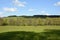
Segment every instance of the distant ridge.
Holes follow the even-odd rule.
[[[7,17],[20,17],[31,18],[38,17],[43,18],[50,17],[51,18],[60,17],[60,15],[38,15],[28,16],[24,15],[20,16],[12,15]]]
[[[60,15],[34,15],[34,17],[60,17]]]

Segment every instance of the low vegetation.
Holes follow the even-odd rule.
[[[56,17],[52,16],[46,16],[46,15],[44,16],[40,15],[28,16],[18,16],[14,15],[12,16],[11,16],[0,18],[0,40],[60,40],[60,16],[54,16]]]
[[[5,26],[5,25],[14,26],[35,26],[48,25],[57,25],[55,26],[60,25],[60,17],[58,16],[53,17],[55,16],[19,16],[21,17],[17,16],[13,15],[15,16],[4,17],[6,18],[0,18],[0,25]]]
[[[47,31],[39,33],[32,32],[20,31],[22,32],[18,31],[10,32],[0,33],[0,40],[60,40],[60,30],[51,30]]]
[[[51,29],[60,30],[60,26],[0,26],[0,33],[5,32],[17,31],[21,31],[34,32],[39,33],[40,32],[44,32],[45,29]]]

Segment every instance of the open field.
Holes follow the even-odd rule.
[[[42,32],[46,29],[53,29],[60,30],[60,26],[0,26],[0,33],[5,32],[18,31],[23,31],[36,32]]]

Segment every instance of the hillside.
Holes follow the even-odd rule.
[[[12,15],[14,16],[3,17],[5,18],[0,18],[0,25],[7,25],[20,26],[36,26],[49,25],[57,25],[55,26],[60,25],[60,16],[54,15],[56,16],[52,15],[53,16],[49,15],[50,16],[45,15],[41,15],[37,16],[39,15],[29,16],[18,16]]]

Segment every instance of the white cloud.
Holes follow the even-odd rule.
[[[7,12],[14,12],[18,10],[15,8],[10,8],[4,7],[3,10]]]
[[[3,14],[2,16],[3,12],[0,12],[0,17],[3,17]]]
[[[60,1],[54,4],[56,6],[60,6]]]
[[[60,12],[57,13],[60,14]]]
[[[41,13],[41,15],[51,15],[48,13]]]
[[[45,13],[45,11],[41,11],[41,13]]]
[[[45,13],[45,15],[51,15],[49,13]]]
[[[14,5],[22,7],[25,7],[26,2],[22,2],[18,0],[13,0]]]
[[[41,15],[51,15],[49,13],[45,11],[41,11]]]
[[[1,15],[3,13],[1,12],[0,12]]]
[[[31,12],[35,11],[35,9],[31,8],[27,10]]]

